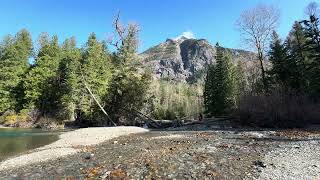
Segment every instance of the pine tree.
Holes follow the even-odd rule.
[[[272,68],[269,73],[276,82],[277,83],[284,85],[288,85],[288,79],[289,81],[288,73],[290,70],[288,66],[288,55],[286,49],[284,45],[281,41],[277,33],[275,32],[273,32],[271,46],[270,44],[269,59],[272,64]]]
[[[304,24],[305,31],[305,35],[307,39],[306,46],[306,48],[309,53],[309,66],[307,67],[308,71],[309,87],[310,85],[309,89],[310,93],[316,97],[320,97],[320,45],[320,39],[319,18],[315,12],[314,14],[310,14],[310,19],[308,20],[302,21]]]
[[[25,107],[31,109],[36,109],[45,114],[52,114],[56,111],[58,106],[57,101],[59,89],[58,85],[59,81],[58,72],[60,60],[60,48],[57,36],[53,36],[51,40],[48,40],[48,35],[42,34],[40,38],[40,48],[37,56],[35,60],[35,64],[34,66],[27,75],[24,82],[25,96],[26,102]]]
[[[296,21],[286,41],[285,42],[285,47],[287,51],[288,56],[287,58],[287,62],[285,65],[288,77],[287,83],[288,87],[293,88],[291,89],[301,90],[305,89],[307,86],[307,72],[306,72],[309,59],[308,57],[308,53],[305,48],[306,44],[306,39],[304,33],[303,27],[297,22]]]
[[[216,77],[214,73],[215,73],[215,65],[209,65],[208,69],[207,70],[207,74],[205,80],[204,91],[203,95],[205,110],[205,114],[209,114],[213,111],[212,108],[213,101],[212,92],[213,88],[214,90],[213,84],[215,76]]]
[[[149,73],[143,71],[139,71],[140,62],[137,56],[138,38],[138,31],[137,26],[129,25],[126,32],[121,40],[121,46],[116,54],[114,64],[115,67],[113,72],[112,79],[111,83],[109,87],[109,93],[105,101],[108,105],[108,111],[112,118],[115,122],[119,122],[121,118],[125,119],[130,121],[126,123],[132,123],[133,117],[129,117],[133,114],[131,113],[141,110],[146,100],[147,91],[149,87],[150,81],[150,77]]]
[[[111,62],[110,55],[107,50],[104,44],[98,41],[95,34],[93,32],[89,37],[85,48],[83,53],[81,75],[81,80],[82,88],[80,89],[81,93],[81,98],[80,109],[85,113],[86,119],[92,121],[93,119],[93,114],[96,110],[101,111],[97,107],[96,103],[93,98],[88,91],[84,86],[87,85],[100,103],[102,98],[107,95],[109,83],[111,78]]]
[[[9,110],[19,110],[18,106],[22,101],[23,97],[23,93],[21,91],[21,83],[25,73],[28,69],[29,65],[29,59],[32,53],[32,42],[31,37],[29,32],[24,29],[17,33],[15,37],[7,36],[1,46],[0,67],[0,113]]]
[[[81,88],[83,88],[81,84],[81,65],[82,57],[81,50],[76,47],[76,42],[74,37],[70,39],[66,39],[62,46],[62,51],[61,60],[59,68],[59,75],[61,83],[60,91],[59,106],[59,118],[64,119],[72,120],[73,121],[79,118],[80,114],[78,116],[79,110],[79,106],[81,102]]]
[[[13,58],[15,52],[14,45],[14,40],[11,36],[7,36],[2,43],[1,51],[0,70],[0,112],[2,113],[7,110],[11,109],[14,105],[14,101],[12,101],[11,89],[15,86],[15,82],[13,85],[11,79],[13,79],[15,75],[13,72],[15,68],[15,66],[11,66],[10,64],[15,61]]]
[[[231,59],[230,53],[226,52],[223,48],[218,45],[216,47],[216,65],[211,66],[208,70],[208,76],[206,77],[204,97],[205,105],[206,112],[213,116],[218,116],[227,114],[231,110],[235,104],[235,90],[236,86],[235,85],[234,68],[232,64]]]
[[[239,60],[234,68],[234,78],[235,82],[234,88],[236,101],[239,102],[239,100],[247,91],[247,81],[245,73],[244,65],[243,62],[240,61]]]

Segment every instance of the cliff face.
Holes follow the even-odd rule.
[[[169,39],[162,43],[149,49],[141,54],[142,61],[145,66],[151,68],[155,77],[159,79],[164,79],[182,82],[194,83],[198,80],[203,78],[205,74],[205,71],[209,64],[212,64],[216,62],[215,56],[216,52],[215,47],[210,44],[207,40],[203,39],[188,39],[183,37],[176,40]],[[254,54],[250,52],[246,51],[233,49],[229,49],[235,62],[239,61],[248,62],[253,60]]]

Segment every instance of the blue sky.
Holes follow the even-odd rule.
[[[58,35],[60,41],[71,36],[75,36],[79,46],[84,44],[88,36],[91,32],[95,32],[100,39],[106,39],[113,32],[112,25],[112,21],[117,12],[121,10],[121,15],[123,23],[133,22],[138,23],[141,29],[140,38],[140,52],[167,39],[168,38],[174,38],[185,32],[192,32],[196,38],[203,38],[207,39],[214,44],[218,42],[224,46],[232,48],[242,48],[239,34],[234,25],[241,12],[260,4],[274,5],[281,10],[281,19],[278,31],[281,37],[285,37],[290,29],[294,21],[304,17],[304,8],[313,0],[2,0],[0,6],[0,36],[2,37],[7,34],[13,34],[23,28],[28,29],[31,33],[34,40],[38,37],[41,32],[47,32],[51,35]]]

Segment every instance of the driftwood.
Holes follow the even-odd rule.
[[[135,109],[132,109],[120,108],[128,112],[132,112],[130,113],[134,112],[137,116],[142,117],[140,118],[147,120],[150,124],[150,122],[155,124],[156,129],[157,128],[161,127],[161,124],[157,122],[158,121],[151,118],[139,111]]]
[[[110,122],[115,126],[117,126],[116,123],[114,123],[108,114],[101,105],[98,101],[94,95],[91,90],[86,83],[83,76],[82,75],[85,87],[88,91],[94,100],[97,104],[101,110],[107,117]]]
[[[133,109],[132,108],[133,111],[140,115],[144,117],[150,121],[154,123],[158,126],[160,126],[160,124],[155,120],[151,118],[137,110]]]

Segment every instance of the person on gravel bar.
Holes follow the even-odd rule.
[[[202,113],[199,113],[198,119],[201,123],[203,121],[203,117]]]

